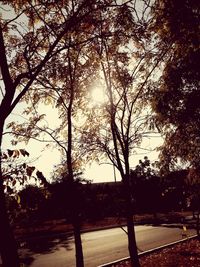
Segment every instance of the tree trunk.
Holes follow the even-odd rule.
[[[131,189],[129,183],[129,181],[127,177],[126,176],[123,180],[124,185],[125,189],[126,207],[126,215],[127,223],[128,241],[128,246],[131,263],[131,267],[140,267],[139,259],[138,254],[136,240],[135,230],[133,218],[133,211],[132,198]]]
[[[69,179],[71,180],[65,185],[68,186],[68,190],[67,190],[70,213],[70,216],[72,220],[73,229],[75,246],[76,266],[77,267],[84,267],[84,261],[82,245],[81,236],[81,223],[79,215],[80,210],[79,203],[80,199],[79,198],[79,192],[76,183],[73,179]]]
[[[67,112],[68,132],[67,154],[67,156],[68,177],[71,183],[72,190],[71,191],[71,198],[72,202],[71,206],[72,210],[74,238],[75,239],[76,267],[84,267],[84,262],[82,245],[80,228],[80,224],[79,215],[78,217],[79,212],[77,202],[77,195],[78,193],[76,189],[73,170],[72,161],[72,109],[74,97],[74,91],[72,73],[70,56],[68,56],[68,60],[70,71],[71,89],[71,93],[69,106]]]
[[[76,259],[76,267],[84,267],[84,262],[83,253],[81,237],[80,227],[79,218],[76,218],[73,224],[74,232],[75,243]]]
[[[2,167],[1,152],[2,154],[1,146],[2,142],[3,130],[3,123],[1,123],[0,128],[0,252],[2,260],[3,267],[18,267],[20,266],[19,261],[19,259],[17,251],[17,247],[12,230],[10,226],[8,215],[6,207],[6,202],[5,198],[3,182]]]
[[[80,206],[79,200],[80,202],[79,195],[79,191],[75,181],[73,178],[70,182],[71,184],[70,188],[71,188],[70,192],[71,206],[71,212],[72,220],[74,235],[75,245],[76,263],[76,267],[84,267],[84,261],[82,244],[81,237],[81,224],[79,215],[80,209],[79,204]]]
[[[127,221],[128,239],[128,247],[130,256],[131,264],[132,267],[140,267],[139,259],[138,254],[136,242],[135,232],[133,219],[133,215],[131,214],[130,213],[128,217],[127,215]]]

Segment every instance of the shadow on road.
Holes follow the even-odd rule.
[[[20,242],[19,247],[20,262],[24,264],[24,266],[30,266],[33,261],[34,261],[37,254],[45,254],[52,253],[56,251],[60,248],[62,247],[66,249],[66,250],[70,250],[72,249],[70,244],[74,243],[73,242],[73,238],[72,234],[66,234],[68,233],[57,236],[53,236],[47,237],[46,236],[42,237],[33,237],[23,242]]]

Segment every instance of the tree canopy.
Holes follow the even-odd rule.
[[[154,29],[159,39],[159,46],[162,47],[170,44],[170,48],[166,56],[161,77],[154,87],[154,98],[152,102],[152,106],[156,112],[156,120],[162,125],[165,136],[165,142],[163,152],[163,156],[170,161],[174,162],[179,158],[191,164],[195,168],[199,167],[200,137],[199,133],[200,113],[200,101],[199,80],[200,76],[198,63],[200,58],[199,43],[199,5],[198,1],[190,1],[186,0],[182,1],[177,1],[173,0],[167,1],[163,0],[161,1],[156,1],[154,12],[155,16],[154,25]]]
[[[124,1],[120,3],[111,0],[107,1],[90,1],[86,0],[78,1],[59,1],[46,3],[39,1],[4,1],[3,4],[7,7],[11,8],[12,18],[6,18],[4,15],[1,19],[0,38],[0,63],[2,84],[1,93],[2,99],[0,107],[0,146],[2,142],[2,137],[6,119],[21,100],[27,101],[31,99],[34,110],[39,100],[43,98],[45,102],[49,102],[56,103],[57,108],[59,108],[63,124],[60,128],[50,132],[51,137],[56,141],[54,134],[60,132],[65,125],[67,128],[67,143],[66,147],[57,141],[65,151],[67,155],[67,166],[68,176],[73,182],[73,161],[72,157],[73,145],[73,117],[76,111],[75,107],[80,103],[82,91],[80,88],[87,90],[87,84],[86,80],[90,73],[91,66],[95,69],[98,62],[92,53],[92,50],[97,56],[101,55],[104,44],[102,40],[111,40],[110,51],[114,54],[118,45],[125,45],[132,36],[139,40],[143,31],[143,25],[145,13],[148,9],[148,3],[141,1],[144,5],[144,11],[140,14],[136,10],[136,1]],[[0,227],[2,238],[0,245],[3,260],[6,266],[19,266],[18,258],[10,229],[6,213],[5,200],[2,188],[2,171],[0,167],[1,174],[0,195],[2,199],[0,210],[2,219]],[[78,261],[76,266],[83,266],[83,258],[80,254],[81,250],[80,229],[78,220],[74,220],[75,238],[79,243],[79,248],[76,252]],[[33,129],[39,121],[43,119],[43,115],[31,118],[31,123],[27,128],[25,134],[31,135]],[[91,49],[84,50],[85,54],[81,54],[86,45],[92,41]],[[78,218],[78,214],[75,210],[72,216]],[[75,191],[72,190],[73,199],[75,202]],[[42,86],[43,87],[39,94],[38,86]],[[11,125],[17,131],[21,128],[16,128],[14,124]],[[54,88],[53,95],[49,92]],[[135,23],[135,19],[142,23]],[[7,240],[8,246],[4,246]],[[8,254],[14,255],[8,258]],[[10,239],[6,240],[9,234]],[[30,112],[26,110],[26,115]]]

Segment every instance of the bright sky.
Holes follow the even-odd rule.
[[[60,152],[55,148],[49,148],[43,151],[45,144],[34,140],[30,140],[29,144],[20,143],[13,148],[24,148],[30,153],[30,160],[35,160],[32,164],[38,168],[48,178],[50,177],[55,165],[59,164],[61,160]],[[113,166],[109,160],[105,159],[100,164],[94,162],[85,167],[84,177],[95,182],[99,182],[114,181],[114,171]],[[153,161],[157,160],[158,156],[158,152],[154,151],[150,152],[146,150],[138,149],[137,154],[132,156],[130,160],[130,166],[135,167],[138,163],[139,159],[143,159],[145,155],[146,156]],[[155,134],[155,137],[145,138],[141,146],[144,149],[154,149],[162,144],[162,138]],[[58,119],[56,115],[56,109],[53,110],[47,106],[42,108],[42,113],[46,113],[47,115],[45,118],[50,122],[51,127],[55,126]],[[19,115],[21,115],[24,108],[24,106],[21,102],[16,108],[13,113],[13,115],[8,118],[7,123],[13,120],[21,122],[21,119]],[[92,94],[92,98],[95,104],[95,98],[97,101],[97,103],[103,101],[102,90],[101,92],[96,88]],[[3,142],[3,148],[5,149],[12,148],[11,146],[10,140],[13,138],[8,135],[4,135]],[[121,180],[119,174],[117,170],[115,170],[117,180]]]

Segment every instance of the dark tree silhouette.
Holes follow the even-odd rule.
[[[199,61],[200,57],[198,28],[200,19],[199,4],[197,0],[187,1],[189,0],[179,1],[172,0],[168,1],[163,0],[161,1],[156,1],[154,12],[155,17],[154,24],[154,30],[160,39],[158,47],[163,47],[170,43],[171,47],[166,55],[163,71],[159,81],[155,86],[154,94],[154,98],[152,102],[152,106],[156,112],[156,119],[162,128],[165,135],[165,141],[163,149],[163,157],[167,161],[175,163],[176,159],[179,158],[190,163],[194,168],[199,169],[200,135],[199,136],[200,113],[200,99],[199,82],[200,74]]]

